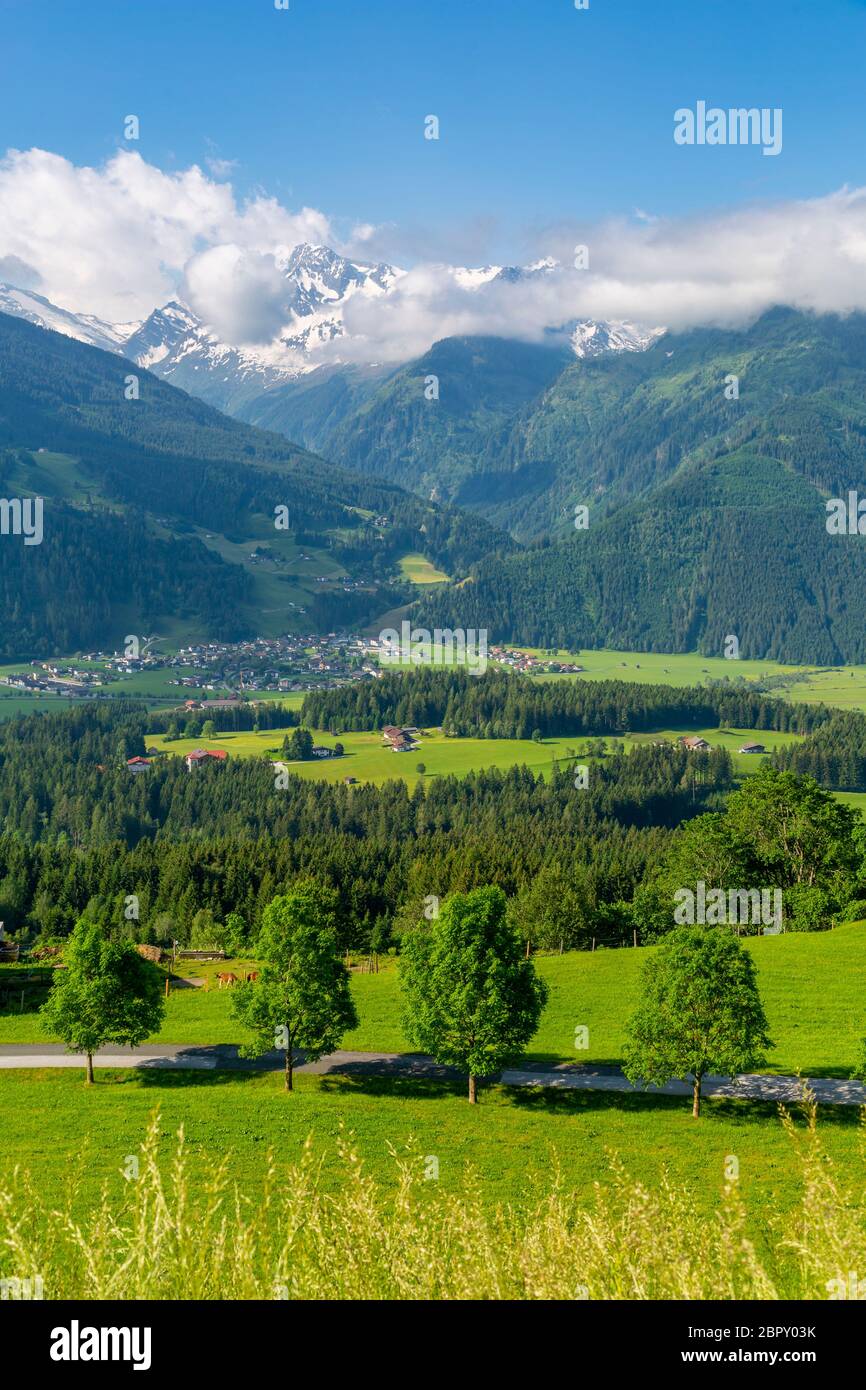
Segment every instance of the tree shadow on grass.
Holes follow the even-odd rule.
[[[254,1070],[210,1070],[194,1069],[141,1067],[129,1072],[130,1079],[138,1080],[147,1088],[170,1089],[194,1088],[202,1089],[247,1083],[259,1077],[275,1074]]]
[[[691,1101],[687,1096],[670,1096],[656,1093],[589,1090],[562,1090],[540,1086],[507,1088],[513,1105],[519,1110],[552,1114],[578,1115],[614,1110],[624,1114],[677,1113],[690,1117]],[[779,1102],[754,1099],[713,1098],[705,1097],[702,1101],[700,1116],[695,1125],[721,1120],[743,1126],[779,1121]],[[817,1108],[821,1128],[850,1129],[860,1126],[860,1111],[857,1106],[824,1105]],[[785,1106],[797,1126],[806,1125],[807,1119],[802,1104],[791,1102]]]
[[[517,1063],[518,1068],[530,1069],[534,1066],[578,1066],[588,1072],[611,1073],[623,1071],[623,1055],[582,1061],[580,1052],[571,1052],[567,1056],[560,1052],[524,1052],[523,1059]],[[819,1066],[821,1067],[811,1071],[804,1065],[801,1071],[802,1077],[812,1077],[816,1080],[851,1081],[851,1066]],[[772,1064],[761,1076],[796,1076],[796,1067]]]
[[[327,1094],[351,1093],[360,1094],[379,1099],[419,1100],[465,1099],[467,1094],[467,1079],[436,1077],[414,1077],[403,1074],[386,1075],[354,1074],[342,1072],[327,1074],[319,1077],[321,1091]]]
[[[438,1100],[466,1097],[466,1081],[441,1078],[413,1077],[404,1075],[382,1076],[339,1073],[315,1074],[295,1073],[295,1086],[301,1092],[307,1089],[305,1083],[311,1079],[318,1082],[317,1091],[335,1098],[348,1093],[365,1095],[380,1100]],[[222,1088],[248,1083],[257,1077],[270,1077],[275,1093],[284,1094],[281,1073],[256,1070],[210,1070],[141,1068],[111,1075],[113,1080],[136,1080],[149,1089],[165,1090]],[[291,1104],[293,1093],[286,1093],[287,1104]]]

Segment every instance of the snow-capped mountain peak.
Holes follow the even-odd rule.
[[[559,331],[567,334],[575,355],[581,358],[595,357],[608,352],[643,351],[665,332],[665,327],[646,328],[627,321],[615,321],[599,322],[587,320],[570,322]]]
[[[327,247],[303,243],[276,256],[276,264],[283,274],[287,287],[287,307],[300,316],[305,316],[342,301],[357,291],[369,290],[387,292],[401,273],[391,266],[350,261]]]
[[[321,363],[321,349],[331,347],[330,362],[338,362],[340,340],[346,337],[343,309],[355,296],[387,298],[406,272],[392,265],[351,260],[328,247],[305,243],[281,249],[274,258],[285,290],[281,303],[283,326],[269,343],[251,345],[225,342],[193,308],[178,297],[156,309],[141,323],[115,324],[60,308],[36,293],[0,284],[0,310],[106,350],[114,351],[229,412],[250,397],[315,370]],[[548,329],[549,335],[567,341],[578,358],[591,358],[607,352],[644,351],[664,330],[660,328],[644,328],[628,321],[604,322],[574,320]],[[561,266],[548,256],[526,266],[448,267],[455,284],[465,291],[487,293],[495,284],[514,285],[553,275]]]
[[[108,323],[92,315],[77,314],[61,308],[32,290],[25,290],[9,284],[0,283],[0,312],[21,318],[40,327],[56,331],[103,350],[120,351],[128,339],[140,327],[138,323],[116,325]]]

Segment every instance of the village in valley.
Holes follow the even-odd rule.
[[[20,694],[51,695],[84,699],[133,693],[123,686],[133,676],[164,673],[164,686],[193,691],[229,691],[239,699],[261,694],[271,695],[304,692],[382,676],[379,637],[359,634],[330,632],[255,638],[237,642],[198,642],[180,646],[174,651],[151,650],[161,639],[125,638],[124,650],[90,652],[66,658],[34,659],[0,676],[0,685]],[[576,663],[505,646],[492,646],[488,655],[491,663],[520,674],[581,674],[585,668]]]

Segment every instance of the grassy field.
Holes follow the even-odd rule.
[[[623,680],[628,682],[680,686],[694,686],[710,680],[734,679],[740,677],[753,680],[763,677],[795,674],[800,668],[767,661],[728,660],[721,657],[706,657],[696,653],[682,654],[647,653],[610,649],[570,651],[534,648],[520,648],[540,658],[573,662],[584,668],[580,675],[540,674],[537,679]]]
[[[703,1117],[695,1123],[686,1102],[671,1098],[485,1089],[478,1107],[469,1107],[461,1087],[446,1083],[368,1079],[299,1077],[295,1093],[284,1093],[279,1075],[100,1072],[90,1091],[74,1072],[6,1071],[0,1073],[0,1109],[4,1116],[4,1157],[7,1168],[19,1165],[33,1172],[44,1200],[56,1200],[80,1174],[79,1207],[92,1203],[103,1184],[119,1192],[128,1156],[136,1153],[150,1115],[159,1111],[162,1153],[169,1156],[181,1125],[192,1155],[224,1156],[229,1174],[252,1193],[261,1185],[272,1150],[279,1170],[298,1158],[308,1138],[321,1162],[324,1185],[337,1187],[343,1168],[338,1146],[349,1139],[370,1174],[387,1186],[397,1182],[393,1151],[413,1150],[438,1160],[438,1187],[454,1190],[471,1167],[488,1201],[530,1201],[548,1187],[555,1167],[560,1167],[565,1185],[589,1203],[595,1183],[609,1180],[612,1153],[619,1157],[632,1177],[655,1186],[665,1173],[692,1188],[700,1208],[709,1213],[718,1201],[729,1155],[739,1160],[741,1196],[757,1224],[771,1204],[784,1212],[799,1198],[794,1157],[773,1105],[720,1101],[705,1105]],[[822,1139],[830,1155],[856,1169],[859,1147],[857,1111],[826,1108],[821,1115]]]
[[[417,772],[419,762],[425,764],[424,778],[450,774],[463,775],[471,771],[524,765],[538,772],[548,772],[558,760],[571,760],[586,741],[577,737],[549,738],[540,741],[509,739],[446,738],[439,730],[423,731],[418,750],[397,754],[383,744],[380,732],[353,732],[334,736],[320,730],[312,730],[315,741],[331,748],[339,740],[346,751],[341,759],[288,763],[290,770],[303,778],[337,782],[348,776],[377,785],[398,778],[414,785],[422,775]],[[182,756],[197,747],[224,748],[231,756],[277,758],[287,728],[256,733],[246,732],[218,734],[210,738],[186,739],[167,742],[162,735],[148,735],[147,744],[171,755]],[[746,741],[760,741],[770,750],[795,740],[799,735],[745,730],[689,730],[705,737],[712,744],[730,749],[737,772],[746,774],[760,766],[761,759],[752,755],[740,755],[736,750]],[[682,731],[667,730],[656,733],[629,735],[622,739],[608,739],[609,750],[622,743],[627,749],[661,738],[674,741]]]
[[[548,1191],[555,1172],[584,1207],[615,1182],[614,1163],[655,1192],[664,1179],[690,1189],[689,1210],[708,1217],[718,1208],[728,1166],[737,1159],[738,1188],[759,1257],[777,1245],[803,1198],[798,1152],[805,1146],[804,1117],[795,1115],[796,1142],[782,1130],[777,1107],[761,1102],[709,1100],[696,1122],[685,1098],[484,1087],[478,1107],[468,1106],[462,1083],[364,1077],[296,1077],[297,1091],[286,1094],[279,1073],[100,1071],[91,1089],[79,1071],[0,1070],[0,1102],[8,1186],[17,1167],[32,1173],[41,1201],[49,1207],[69,1198],[76,1216],[92,1209],[103,1189],[118,1198],[124,1191],[123,1170],[137,1153],[149,1120],[158,1113],[158,1155],[168,1165],[182,1126],[191,1160],[219,1159],[256,1206],[270,1165],[272,1188],[311,1144],[324,1192],[345,1193],[347,1143],[382,1191],[397,1191],[399,1156],[424,1164],[437,1160],[436,1194],[457,1194],[474,1181],[485,1210],[503,1202],[532,1206]],[[866,922],[822,934],[750,939],[772,1035],[778,1043],[773,1069],[846,1076],[863,1030],[866,989]],[[599,1062],[620,1060],[624,1021],[635,1002],[640,968],[649,952],[640,948],[540,958],[537,966],[551,986],[551,999],[529,1055]],[[400,1030],[398,976],[392,962],[379,974],[352,977],[362,1023],[345,1043],[358,1048],[397,1049],[407,1046]],[[172,994],[162,1039],[190,1042],[238,1039],[226,993],[186,990]],[[862,1170],[862,1125],[853,1107],[824,1107],[818,1116],[821,1145],[850,1181]],[[36,1040],[33,1015],[0,1015],[0,1039]],[[588,1025],[590,1049],[575,1053],[572,1040],[576,1024]]]
[[[728,660],[721,657],[707,657],[697,654],[665,654],[610,650],[568,652],[534,648],[522,648],[541,658],[575,662],[584,668],[582,675],[541,674],[534,679],[624,680],[629,682],[689,686],[712,680],[743,678],[750,680],[782,675],[803,677],[777,691],[781,696],[797,702],[823,703],[842,708],[866,711],[866,666],[822,667],[795,667],[771,661]]]
[[[400,561],[400,568],[402,575],[412,583],[419,585],[427,585],[448,582],[449,576],[434,566],[426,557],[418,553],[414,553],[404,556]]]
[[[765,1070],[785,1074],[848,1077],[859,1054],[860,1040],[866,1033],[866,923],[841,925],[832,932],[748,938],[745,943],[757,962],[760,989],[776,1048],[769,1053]],[[534,1059],[618,1064],[621,1060],[625,1024],[637,1002],[642,964],[654,948],[638,947],[537,957],[537,969],[550,985],[550,998],[537,1033],[526,1053]],[[401,995],[393,958],[376,974],[353,973],[352,986],[361,1025],[344,1039],[345,1047],[365,1051],[411,1050],[401,1026]],[[171,993],[158,1042],[199,1044],[242,1041],[242,1032],[230,1016],[230,991],[181,989]],[[0,1042],[38,1042],[46,1037],[35,1011],[19,1012],[15,1003],[0,1013]],[[574,1048],[575,1028],[580,1024],[589,1028],[589,1048],[578,1052]],[[202,967],[178,966],[186,975],[203,974]],[[206,972],[229,968],[241,972],[242,965],[206,966]]]
[[[12,718],[18,715],[27,715],[38,712],[49,713],[61,711],[70,707],[75,701],[58,695],[31,695],[1,692],[0,697],[0,720]]]

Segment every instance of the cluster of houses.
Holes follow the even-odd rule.
[[[523,651],[502,646],[491,646],[489,653],[490,659],[497,664],[521,674],[545,672],[571,674],[581,673],[585,668],[575,663],[554,660],[542,659]]]
[[[1,683],[27,693],[56,694],[71,697],[88,697],[95,687],[101,687],[106,683],[101,672],[47,661],[43,662],[35,660],[30,663],[31,671],[11,672]]]
[[[392,752],[408,752],[420,746],[420,731],[414,727],[400,727],[388,725],[382,729],[384,745],[390,746]]]
[[[320,688],[323,677],[329,686],[378,675],[376,640],[355,634],[339,635],[333,632],[326,634],[286,635],[274,638],[259,638],[235,643],[217,642],[195,644],[182,648],[165,664],[201,674],[179,674],[174,683],[182,687],[214,688],[215,683],[230,683],[241,691],[273,690],[285,692]]]

